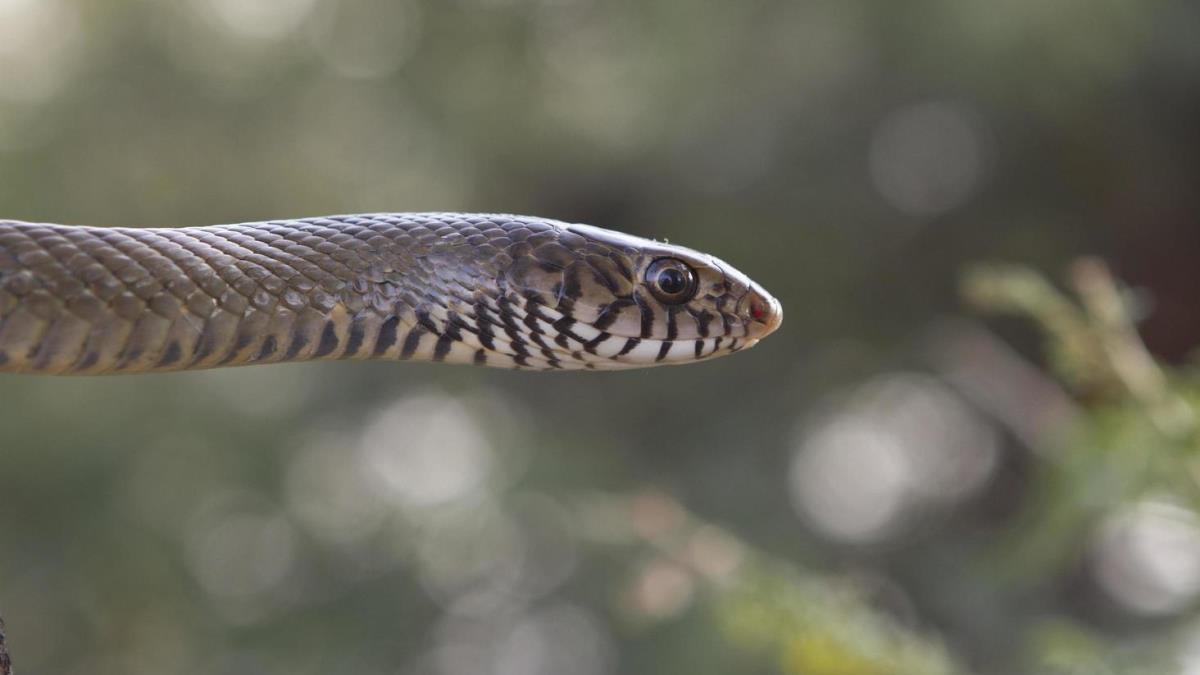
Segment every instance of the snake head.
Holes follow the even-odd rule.
[[[523,304],[526,316],[536,317],[532,325],[545,324],[536,342],[560,368],[618,369],[694,362],[733,353],[751,346],[778,328],[782,320],[782,305],[759,285],[728,264],[712,256],[688,248],[653,241],[587,225],[555,223],[537,244],[514,257],[505,280]]]

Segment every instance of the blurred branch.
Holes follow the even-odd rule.
[[[1146,349],[1136,330],[1129,305],[1105,264],[1100,260],[1088,258],[1078,261],[1071,269],[1072,281],[1084,304],[1115,376],[1124,387],[1145,409],[1161,431],[1174,438],[1186,438],[1195,435],[1196,421],[1193,412],[1183,399],[1172,391],[1162,370]]]
[[[1143,409],[1159,431],[1174,440],[1195,441],[1197,426],[1194,411],[1169,385],[1167,377],[1146,349],[1136,330],[1134,307],[1102,261],[1085,257],[1071,267],[1070,282],[1082,302],[1079,306],[1066,297],[1034,270],[1018,265],[980,265],[968,271],[964,281],[964,294],[969,302],[986,311],[1027,315],[1036,321],[1049,336],[1050,365],[1077,391],[1089,394],[1124,391]]]
[[[1000,264],[986,264],[969,268],[963,283],[963,293],[967,301],[983,311],[1027,316],[1037,322],[1049,337],[1050,364],[1065,381],[1077,390],[1090,391],[1106,388],[1116,379],[1104,356],[1103,348],[1093,332],[1083,311],[1055,288],[1039,273],[1025,266]]]

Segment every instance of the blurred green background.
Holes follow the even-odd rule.
[[[751,351],[703,365],[613,374],[535,374],[412,364],[338,363],[100,379],[0,378],[0,612],[21,674],[428,674],[785,673],[819,675],[978,673],[1200,673],[1197,373],[1187,359],[1200,334],[1200,6],[1192,0],[753,0],[723,3],[676,0],[0,0],[0,218],[101,225],[194,225],[366,211],[467,210],[529,213],[667,239],[722,256],[771,290],[787,309],[783,329]]]

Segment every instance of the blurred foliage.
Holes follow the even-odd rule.
[[[701,4],[679,0],[130,0],[0,0],[0,217],[88,224],[187,225],[362,211],[467,210],[522,212],[600,225],[708,250],[743,269],[783,301],[784,328],[750,352],[694,367],[562,377],[410,364],[322,364],[109,379],[0,378],[0,610],[20,673],[558,674],[651,673],[1200,673],[1200,543],[1196,481],[1200,276],[1200,7],[1193,0],[1014,1],[762,0]],[[1048,279],[1069,268],[1064,291]]]
[[[1134,327],[1139,310],[1133,293],[1117,284],[1101,261],[1086,258],[1073,264],[1069,280],[1079,300],[1075,303],[1034,271],[1018,266],[984,266],[973,269],[965,279],[965,293],[972,302],[986,310],[1019,313],[1035,320],[1045,332],[1051,365],[1088,405],[1043,477],[1036,498],[1019,528],[1015,528],[996,567],[1031,574],[1066,563],[1089,545],[1084,537],[1095,537],[1095,524],[1106,518],[1112,546],[1137,548],[1121,530],[1131,504],[1169,529],[1167,548],[1141,553],[1158,556],[1193,555],[1188,541],[1195,526],[1195,509],[1200,506],[1200,477],[1196,463],[1200,450],[1200,379],[1187,370],[1167,374],[1146,350]],[[1035,641],[1049,672],[1181,672],[1171,658],[1151,667],[1163,646],[1157,639],[1135,651],[1136,657],[1114,651],[1097,635],[1082,627],[1051,623]],[[1133,604],[1146,603],[1146,611],[1167,598],[1145,588],[1128,591],[1141,598],[1126,597]]]
[[[839,579],[799,578],[787,570],[749,571],[738,588],[723,599],[719,613],[733,644],[749,649],[758,649],[778,655],[782,672],[833,675],[917,674],[926,675],[960,672],[937,642],[908,632],[880,613],[872,610],[857,596],[857,590]]]

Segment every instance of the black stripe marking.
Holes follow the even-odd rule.
[[[516,320],[516,313],[513,308],[514,303],[504,296],[498,300],[499,312],[499,317],[504,326],[519,331],[520,327]]]
[[[667,332],[666,337],[668,341],[672,341],[676,339],[678,334],[676,315],[681,309],[677,306],[668,307],[667,316]]]
[[[546,335],[545,331],[541,326],[542,323],[549,324],[553,322],[539,310],[540,300],[536,295],[531,294],[526,296],[525,310],[526,314],[523,322],[530,330],[535,337],[535,341],[542,344],[535,336]]]
[[[127,368],[130,363],[139,358],[144,354],[144,348],[127,346],[120,354],[118,360],[117,369]],[[228,356],[220,362],[223,363],[227,362],[230,357]],[[0,361],[0,365],[3,365],[3,361]]]
[[[482,346],[489,350],[495,351],[494,334],[492,327],[493,323],[489,316],[490,309],[484,301],[480,301],[475,304],[476,332]]]
[[[241,351],[251,344],[256,334],[248,330],[244,321],[241,326],[233,349],[218,363],[221,365],[227,364],[234,360]]]
[[[604,330],[611,326],[617,319],[619,315],[619,308],[614,309],[615,303],[608,303],[598,312],[597,317],[592,326],[599,330]]]
[[[335,350],[339,344],[339,340],[336,331],[336,326],[334,320],[328,320],[325,325],[317,348],[313,353],[313,357],[316,358],[327,356]]]
[[[418,324],[422,326],[427,330],[435,333],[439,332],[438,327],[431,317],[429,311],[424,309],[418,309],[415,313]]]
[[[486,316],[481,316],[478,309],[475,314],[462,315],[450,312],[448,326],[452,327],[459,340],[463,340],[463,334],[468,333],[476,335],[480,344],[486,350],[496,352],[503,352],[503,348],[495,345],[495,328],[500,328],[504,331],[504,327]],[[475,319],[473,322],[467,319]]]
[[[598,314],[596,320],[593,324],[594,328],[601,331],[605,330],[613,324],[619,317],[624,308],[637,304],[633,300],[626,298],[622,298],[605,305]]]
[[[639,303],[639,307],[641,311],[641,321],[640,334],[642,338],[647,338],[651,337],[653,333],[654,315],[653,309],[646,303]]]
[[[526,344],[522,335],[519,331],[506,327],[505,332],[509,339],[509,343],[512,351],[519,355],[528,356],[531,354]]]
[[[256,336],[255,332],[248,329],[247,325],[243,323],[235,344],[235,351],[243,349],[251,344]]]
[[[450,351],[454,343],[462,340],[462,334],[460,326],[463,325],[461,321],[454,312],[449,312],[445,330],[439,337],[434,349],[433,358],[435,362],[443,361]]]
[[[546,341],[544,332],[535,332],[530,335],[530,341],[538,347],[544,352],[552,348],[550,346]]]
[[[353,357],[361,347],[365,337],[365,327],[363,318],[359,316],[352,321],[350,328],[346,347],[341,356],[343,358]]]
[[[531,334],[536,336],[545,334],[545,331],[541,327],[537,315],[531,312],[527,312],[525,317],[522,322],[526,327],[530,329]]]
[[[433,362],[439,362],[443,361],[450,351],[456,340],[448,332],[439,336],[435,346],[432,358]]]
[[[500,316],[496,312],[485,304],[481,303],[475,307],[476,309],[474,317],[481,327],[482,331],[491,335],[495,336],[494,328],[498,328],[504,325],[502,320],[496,317]]]
[[[673,346],[673,341],[668,340],[661,343],[660,349],[656,358],[656,363],[664,360],[671,350]]]
[[[396,343],[399,320],[399,316],[393,316],[388,319],[382,324],[379,335],[375,343],[373,350],[373,356],[377,357],[382,355]]]
[[[618,282],[608,273],[608,270],[603,270],[594,265],[589,265],[589,271],[592,278],[595,282],[603,286],[612,293],[617,293],[620,289]]]
[[[457,311],[449,310],[447,313],[447,331],[454,331],[459,334],[461,340],[461,331],[465,329],[470,332],[474,332],[474,328],[471,322],[466,321]]]
[[[211,355],[215,345],[216,335],[212,332],[213,322],[207,322],[196,343],[194,355],[190,363],[194,365]]]
[[[161,367],[171,365],[179,361],[182,357],[182,350],[179,341],[172,340],[168,345],[163,355],[160,359],[157,365]],[[77,367],[82,368],[86,368],[95,363],[96,352],[92,352],[86,356],[83,362]]]
[[[574,331],[569,330],[564,332],[564,335],[571,340],[581,345],[585,345],[588,341]]]
[[[474,355],[473,363],[476,365],[486,365],[487,361],[487,351],[484,349],[477,349]]]
[[[445,327],[443,333],[447,336],[456,341],[463,341],[463,331],[470,333],[476,333],[474,326],[469,322],[463,319],[461,315],[454,311],[448,311]]]
[[[562,369],[561,361],[552,350],[542,347],[541,352],[547,361],[549,366],[556,369]]]
[[[573,301],[583,296],[579,279],[579,270],[577,265],[573,265],[568,268],[564,274],[564,278],[563,285],[559,294],[559,305],[562,306],[564,297]]]
[[[573,318],[564,317],[551,324],[558,334],[555,338],[555,343],[564,348],[569,348],[569,339],[576,336],[572,333],[570,329],[576,322]],[[576,341],[582,342],[581,339]]]
[[[695,340],[695,358],[700,359],[702,355],[704,344],[704,340]]]
[[[284,358],[286,360],[294,359],[310,342],[309,337],[305,334],[301,332],[296,332]]]
[[[277,341],[275,335],[268,335],[264,341],[256,358],[256,360],[262,360],[271,357],[277,350]]]
[[[597,355],[597,347],[612,337],[608,332],[601,332],[598,336],[590,341],[583,343],[584,350],[590,354]]]
[[[709,326],[714,316],[707,310],[702,310],[696,317],[699,335],[702,337],[707,338],[710,331]]]
[[[613,358],[624,356],[633,350],[642,340],[638,338],[629,338],[624,346]]]
[[[74,367],[77,370],[83,370],[93,366],[99,361],[99,353],[96,351],[89,351],[78,361]]]
[[[409,332],[406,337],[401,350],[400,359],[405,360],[411,359],[419,345],[421,339],[425,334],[429,332],[423,325],[416,325]]]
[[[526,346],[524,333],[515,319],[515,315],[511,308],[512,303],[507,298],[501,297],[498,301],[500,309],[500,318],[503,323],[504,332],[509,337],[511,349],[519,356],[529,356],[530,354]],[[520,365],[526,365],[524,362]]]
[[[541,309],[548,306],[538,300],[532,298],[526,306],[526,312],[546,324],[553,324],[555,320]]]
[[[632,266],[632,262],[626,255],[616,255],[610,257],[626,280],[633,281],[634,279],[634,271]]]

